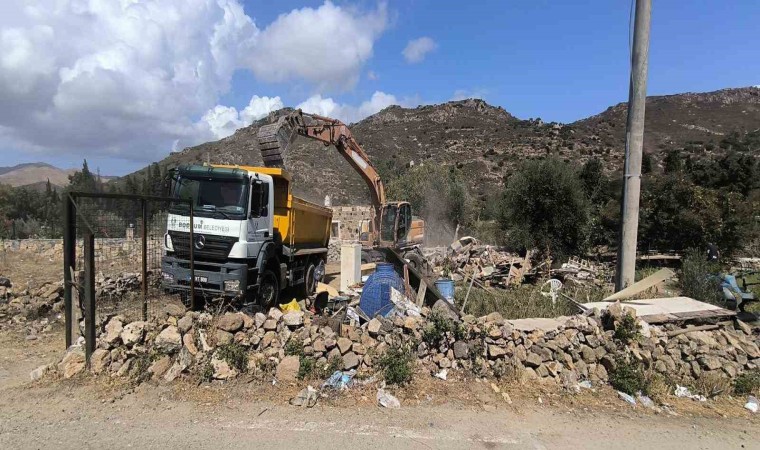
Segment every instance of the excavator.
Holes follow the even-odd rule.
[[[424,237],[424,221],[412,216],[411,203],[404,201],[387,202],[384,185],[377,171],[347,126],[339,120],[303,112],[299,109],[282,116],[274,123],[260,127],[257,136],[258,144],[265,166],[270,167],[283,167],[285,150],[297,137],[301,136],[321,142],[326,146],[334,146],[338,151],[361,176],[369,188],[373,212],[372,219],[361,229],[362,262],[373,262],[385,260],[394,255],[401,257],[407,265],[419,272],[427,271],[425,260],[420,250]]]

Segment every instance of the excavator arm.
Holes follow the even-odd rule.
[[[375,232],[379,232],[383,205],[386,203],[384,185],[378,173],[361,147],[356,141],[348,127],[338,120],[313,114],[304,113],[299,109],[287,115],[283,116],[275,123],[261,127],[257,135],[258,143],[265,165],[269,167],[280,167],[284,166],[283,152],[297,136],[302,136],[320,141],[327,146],[333,145],[339,152],[361,176],[369,187],[374,214],[373,223]]]

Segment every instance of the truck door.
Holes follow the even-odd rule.
[[[398,221],[398,225],[396,231],[396,243],[406,243],[408,239],[409,231],[410,233],[412,219],[411,208],[410,204],[406,203],[402,203],[399,208]]]
[[[249,257],[256,257],[263,243],[272,238],[273,215],[272,200],[271,177],[261,178],[252,178],[250,204],[247,228],[248,254]]]

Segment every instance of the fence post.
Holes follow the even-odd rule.
[[[141,223],[142,229],[141,233],[142,241],[142,313],[142,320],[146,322],[148,313],[147,294],[148,283],[147,274],[147,242],[148,238],[147,225],[147,202],[145,198],[141,198]]]
[[[85,339],[86,345],[85,350],[86,360],[89,367],[91,356],[95,349],[96,339],[96,330],[95,319],[96,315],[95,298],[95,266],[94,235],[89,230],[84,239],[84,286],[83,286],[85,301]]]
[[[74,281],[72,275],[76,269],[76,226],[74,204],[74,198],[70,194],[64,195],[63,210],[64,221],[63,240],[63,266],[64,294],[65,337],[66,349],[73,344],[73,326],[72,322],[73,314],[73,294],[72,290]]]
[[[190,217],[190,229],[189,242],[190,274],[190,306],[192,311],[198,310],[198,305],[196,304],[195,287],[194,262],[194,219],[193,204],[192,201],[189,205]]]

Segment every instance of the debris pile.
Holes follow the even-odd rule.
[[[563,279],[565,282],[570,281],[580,285],[588,285],[600,287],[605,287],[612,282],[614,271],[613,267],[603,264],[599,264],[577,257],[570,257],[568,262],[562,264],[561,268],[552,270],[551,273],[552,277]]]
[[[51,331],[53,322],[60,319],[63,312],[63,290],[62,283],[47,283],[35,288],[28,288],[17,291],[8,278],[2,278],[0,284],[0,329],[11,328],[22,328],[28,339],[35,339],[38,334]]]
[[[445,309],[422,308],[420,316],[375,317],[367,322],[348,324],[302,311],[283,312],[273,308],[266,314],[228,313],[215,317],[207,313],[190,312],[158,321],[128,323],[119,316],[110,318],[100,330],[96,350],[92,357],[90,371],[112,376],[169,382],[181,377],[204,381],[233,379],[244,373],[263,382],[296,383],[317,373],[330,384],[339,385],[345,373],[360,378],[382,377],[379,361],[391,349],[405,349],[413,358],[417,373],[426,373],[444,382],[465,374],[486,378],[513,377],[520,380],[551,380],[572,389],[585,381],[606,383],[621,354],[686,385],[703,376],[717,376],[733,379],[742,372],[760,367],[760,336],[745,324],[714,330],[672,333],[672,325],[665,327],[648,326],[633,318],[639,329],[627,344],[621,346],[619,327],[630,322],[631,312],[618,305],[603,316],[596,311],[567,318],[555,328],[526,328],[524,322],[506,320],[497,312],[482,317],[464,316],[460,322],[444,315]],[[85,371],[83,350],[81,344],[70,348],[59,364],[39,368],[31,375],[38,378],[51,371],[66,379]],[[309,402],[310,394],[306,392],[303,401]]]

